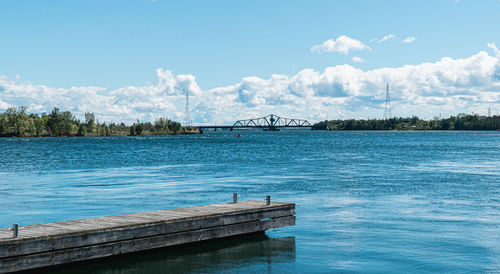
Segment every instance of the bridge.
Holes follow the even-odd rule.
[[[282,117],[272,114],[263,117],[241,120],[236,121],[233,125],[215,125],[197,126],[193,126],[202,131],[206,129],[214,129],[215,131],[218,129],[227,129],[231,130],[238,129],[262,129],[265,131],[278,131],[283,128],[310,128],[313,126],[306,120],[299,119]]]

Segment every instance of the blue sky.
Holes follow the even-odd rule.
[[[292,110],[300,110],[297,114],[313,119],[348,117],[377,117],[381,113],[379,101],[381,87],[371,87],[379,80],[366,80],[366,76],[338,75],[331,77],[324,75],[325,83],[320,83],[313,79],[315,92],[309,94],[304,86],[300,92],[292,88],[291,79],[307,68],[321,74],[328,68],[346,65],[364,72],[371,72],[386,68],[402,68],[406,65],[436,64],[445,56],[455,61],[470,58],[484,50],[492,59],[484,60],[484,73],[490,75],[496,73],[495,52],[487,43],[500,45],[500,0],[372,1],[141,1],[0,1],[0,95],[0,96],[0,109],[21,104],[30,105],[33,112],[45,111],[55,106],[72,109],[78,114],[91,111],[113,120],[141,118],[147,120],[160,116],[182,119],[182,86],[191,85],[193,97],[193,115],[198,123],[217,121],[224,122],[227,115],[237,116],[264,115],[271,111],[290,116],[296,115]],[[488,107],[500,112],[496,81],[476,83],[479,79],[469,79],[469,84],[480,92],[488,92],[488,100],[478,105],[479,97],[461,99],[457,97],[464,92],[463,80],[445,79],[440,85],[413,79],[413,85],[428,84],[430,89],[445,89],[448,82],[450,90],[440,93],[441,98],[456,97],[455,107],[443,111],[444,115],[483,110]],[[429,93],[405,89],[409,84],[398,78],[395,82],[394,110],[399,115],[418,115],[431,118],[442,107],[436,106],[436,111],[425,113],[418,106],[407,108],[412,92],[430,102]],[[365,50],[349,51],[347,55],[338,51],[313,51],[313,47],[331,39],[335,42],[342,35],[365,45]],[[173,73],[174,83],[169,92],[164,90],[157,69]],[[157,96],[155,100],[139,108],[130,105],[146,95]],[[39,94],[48,89],[51,97],[58,92],[67,100],[50,100]],[[323,103],[325,108],[312,109],[306,105],[308,100],[314,104]],[[398,90],[402,92],[400,108],[409,110],[397,112]],[[122,109],[123,113],[106,111],[110,104]],[[286,75],[289,80],[272,80],[272,74]],[[110,100],[107,105],[87,103],[106,99]],[[239,113],[232,113],[231,106],[239,104]],[[188,85],[182,75],[193,76]],[[414,37],[412,43],[403,43],[404,39]],[[350,77],[359,77],[351,82],[342,81]],[[259,96],[260,90],[267,90],[265,95]],[[179,74],[184,84],[177,83]],[[384,36],[393,38],[380,42]],[[456,72],[463,76],[472,73]],[[353,81],[361,81],[358,88]],[[222,108],[216,104],[228,104]],[[396,75],[400,72],[387,72]]]

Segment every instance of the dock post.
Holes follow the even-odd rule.
[[[233,193],[233,203],[237,203],[237,193]]]
[[[17,238],[18,236],[18,224],[13,224],[12,228],[13,234],[13,238]]]
[[[267,195],[266,198],[266,205],[270,205],[270,195]]]

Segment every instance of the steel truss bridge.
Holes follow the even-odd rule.
[[[215,131],[218,129],[227,129],[231,130],[238,129],[262,129],[266,131],[278,131],[283,128],[310,128],[313,126],[306,120],[299,119],[282,117],[272,114],[270,114],[264,117],[256,118],[241,120],[236,121],[232,126],[228,125],[223,125],[219,126],[215,125],[201,126],[194,126],[202,131],[206,129],[214,129]]]

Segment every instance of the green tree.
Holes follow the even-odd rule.
[[[63,135],[67,136],[71,136],[76,129],[75,120],[74,115],[69,111],[65,111],[60,114],[60,131],[61,129]]]
[[[75,135],[80,136],[85,136],[86,134],[87,127],[83,124],[80,124],[78,128],[77,134]]]
[[[86,130],[89,134],[93,134],[96,130],[96,125],[95,121],[96,121],[94,113],[86,112],[85,115],[85,123],[87,128]]]
[[[136,126],[134,123],[131,127],[130,125],[129,135],[131,136],[135,136],[136,134]]]
[[[137,125],[135,127],[135,131],[136,135],[140,136],[141,135],[142,135],[144,129],[144,125],[137,120]]]
[[[180,132],[181,128],[181,124],[178,122],[173,122],[169,123],[169,125],[171,129],[171,131],[175,133],[176,134],[178,134]]]
[[[105,124],[104,127],[105,136],[110,136],[109,127],[109,126]]]
[[[0,135],[4,135],[8,132],[6,132],[7,124],[7,120],[6,115],[2,113],[1,115],[0,113]]]
[[[47,123],[47,129],[49,133],[50,136],[58,136],[62,135],[62,132],[60,128],[60,112],[59,108],[55,107],[54,108],[49,115],[49,117]]]

